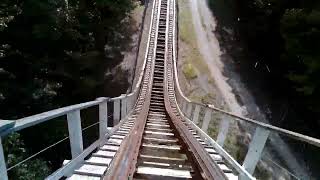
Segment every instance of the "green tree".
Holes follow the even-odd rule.
[[[120,63],[123,57],[122,51],[130,41],[130,13],[134,6],[134,0],[20,0],[3,0],[0,4],[0,99],[1,119],[15,119],[60,107],[93,99],[100,96],[105,96],[104,88],[111,79],[107,74],[106,70]],[[18,137],[10,137],[5,146],[11,157],[8,157],[9,165],[19,161],[25,157],[24,151],[30,153],[34,149],[38,149],[42,147],[32,147],[43,144],[40,142],[52,142],[51,136],[62,137],[66,132],[62,130],[54,130],[47,132],[45,127],[39,127],[39,131],[46,131],[49,135],[39,137],[39,143],[33,144],[27,139],[38,132],[26,130],[28,134],[22,134]],[[45,162],[39,159],[35,159],[31,163],[27,163],[9,173],[14,177],[19,177],[27,179],[35,179],[35,177],[44,177],[48,170],[45,166]]]
[[[319,76],[320,74],[320,54],[319,50],[320,46],[320,11],[316,9],[311,8],[301,9],[287,9],[281,20],[281,24],[282,34],[285,41],[285,51],[282,56],[284,60],[288,65],[288,78],[292,81],[297,92],[301,93],[306,100],[308,106],[311,110],[316,112],[320,112],[320,103],[314,100],[320,98],[319,94],[320,82]]]
[[[8,175],[10,179],[29,180],[39,180],[43,179],[49,174],[50,170],[47,165],[45,161],[38,159],[32,159],[30,160],[25,162],[9,171]],[[18,133],[14,133],[7,137],[4,142],[3,147],[4,145],[4,151],[7,155],[7,167],[10,167],[20,162],[29,156],[25,146],[23,141],[22,141],[20,136]]]

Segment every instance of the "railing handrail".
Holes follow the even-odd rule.
[[[125,97],[130,97],[134,95],[136,93],[138,93],[140,87],[142,82],[146,65],[148,51],[148,47],[145,54],[145,56],[138,80],[136,85],[134,89],[131,93],[127,94],[124,96],[112,97],[114,98],[105,97],[99,98],[93,101],[72,105],[52,110],[26,117],[14,120],[8,120],[13,122],[14,124],[13,126],[0,131],[0,137],[8,134],[12,132],[18,131],[28,127],[33,126],[51,119],[65,115],[69,112],[77,110],[79,110],[91,107],[99,104],[105,101],[106,100],[112,101],[124,98]],[[150,36],[148,36],[148,45],[150,40]],[[152,24],[150,22],[150,26],[149,31],[151,31],[151,26]]]
[[[24,129],[28,127],[33,126],[52,119],[68,114],[70,112],[78,110],[84,109],[98,105],[101,103],[109,100],[109,98],[98,98],[96,100],[78,104],[68,106],[52,110],[22,118],[15,120],[11,120],[14,124],[13,126],[6,129],[1,132],[0,131],[0,136],[4,136],[12,132],[15,132]]]
[[[138,92],[139,89],[141,85],[144,74],[145,69],[147,60],[148,52],[149,52],[149,48],[147,47],[146,49],[143,63],[142,68],[140,71],[139,79],[138,80],[136,85],[134,89],[129,95],[133,95],[134,93]],[[152,21],[151,19],[149,26],[149,33],[147,34],[150,34],[152,29]],[[151,38],[152,37],[148,36],[147,45],[149,45],[149,43]],[[152,16],[151,14],[151,18],[152,20]],[[153,8],[152,9],[153,11]]]
[[[205,132],[200,128],[193,122],[183,114],[183,112],[179,106],[177,96],[176,97],[177,109],[180,113],[182,116],[189,124],[194,126],[199,133],[204,137],[206,142],[207,142],[214,147],[216,147],[216,151],[223,156],[230,165],[238,172],[241,177],[240,179],[246,179],[251,180],[256,179],[247,171],[246,171],[245,167],[241,166],[238,162],[215,141]],[[174,79],[175,83],[174,87],[175,91],[177,89],[179,93],[179,95],[183,98],[188,102],[193,103],[186,97],[185,97],[179,85],[177,70],[176,63],[177,62],[176,57],[176,49],[178,48],[173,48],[173,55]],[[175,29],[176,24],[174,23],[173,31],[174,31],[173,45],[175,46],[176,44],[176,27]],[[174,10],[174,15],[176,19],[176,10]],[[204,105],[200,104],[198,104],[202,106]]]
[[[219,108],[213,107],[208,104],[204,104],[196,102],[193,101],[186,97],[182,91],[179,84],[179,80],[177,68],[176,52],[175,49],[173,54],[174,64],[174,72],[175,84],[177,88],[179,95],[187,102],[207,108],[235,118],[235,119],[232,118],[232,120],[236,120],[244,121],[251,124],[273,132],[279,133],[295,139],[299,141],[305,142],[309,144],[311,144],[315,146],[320,147],[320,139],[305,135],[285,129],[268,124],[252,119],[244,117],[240,115],[234,113],[228,112]],[[178,44],[174,43],[175,47]],[[175,43],[175,39],[174,37],[174,41]],[[173,48],[176,49],[178,48]]]
[[[92,107],[98,105],[103,102],[108,101],[120,100],[126,97],[130,97],[134,95],[134,93],[138,91],[137,87],[134,91],[129,94],[123,95],[116,97],[111,98],[107,97],[102,97],[98,98],[95,100],[82,103],[78,104],[71,105],[51,110],[26,117],[13,120],[6,120],[4,121],[8,121],[0,127],[1,131],[0,132],[0,137],[8,135],[10,133],[18,131],[41,123],[55,118],[60,117],[69,113],[73,111],[80,110]],[[140,86],[141,82],[140,79],[136,87]]]

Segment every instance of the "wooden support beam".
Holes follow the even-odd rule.
[[[222,147],[223,147],[225,139],[226,139],[228,133],[230,122],[230,117],[226,116],[227,115],[222,115],[222,119],[220,123],[219,133],[217,139],[217,143]]]
[[[191,119],[192,111],[193,104],[192,103],[188,103],[187,105],[187,109],[186,114],[189,119]]]
[[[114,105],[113,120],[113,126],[115,126],[119,123],[120,119],[120,99],[115,99],[114,101]]]
[[[184,100],[183,99],[182,106],[182,111],[185,115],[186,114],[186,110],[187,102]]]
[[[256,166],[258,162],[259,161],[264,147],[270,133],[270,131],[259,127],[257,127],[255,131],[255,133],[249,147],[249,149],[246,156],[244,161],[243,166],[250,174],[253,174]]]
[[[133,100],[135,103],[138,99],[138,95],[139,93],[138,92],[140,91],[138,91],[136,92],[135,92]]]
[[[211,122],[211,117],[212,111],[210,109],[206,108],[205,111],[205,115],[203,119],[202,128],[201,128],[206,134],[209,126],[210,120]]]
[[[192,121],[196,124],[198,124],[199,120],[199,116],[200,110],[201,107],[199,105],[195,105],[195,109],[193,115]]]
[[[76,111],[69,112],[67,115],[68,126],[70,143],[72,159],[76,158],[77,156],[83,152],[83,143],[82,136],[81,123],[80,110],[74,110]]]
[[[132,97],[134,96],[127,96],[127,100],[126,113],[127,114],[131,111],[133,103]]]
[[[129,110],[133,110],[134,107],[136,103],[137,98],[136,100],[134,93],[131,97],[131,109]]]
[[[104,138],[108,131],[107,132],[108,119],[107,100],[99,104],[99,138],[102,139]]]
[[[127,98],[125,94],[122,95],[121,104],[121,120],[124,119],[127,113]]]
[[[4,154],[1,137],[0,138],[0,175],[1,179],[6,180],[8,180],[8,178],[5,160]]]

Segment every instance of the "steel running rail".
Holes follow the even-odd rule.
[[[120,122],[120,119],[125,119],[125,115],[132,113],[133,107],[134,107],[141,89],[142,80],[145,74],[147,59],[147,54],[146,52],[137,82],[131,94],[124,94],[118,97],[112,98],[102,97],[90,102],[83,103],[60,108],[31,116],[15,120],[0,120],[0,175],[1,179],[6,180],[8,179],[6,163],[1,140],[6,136],[14,132],[17,132],[26,128],[34,126],[59,117],[63,117],[67,116],[69,135],[72,158],[68,163],[48,177],[48,179],[58,179],[69,174],[77,167],[79,163],[83,162],[83,159],[100,146],[106,139],[110,137],[110,134],[114,133],[124,122]],[[81,129],[81,122],[80,111],[89,108],[95,107],[98,106],[99,110],[99,139],[83,150],[83,143]],[[113,106],[113,111],[111,114],[113,117],[113,123],[114,127],[110,130],[107,126],[108,122],[108,104]],[[152,18],[149,28],[151,32]],[[149,45],[150,36],[147,40]],[[26,159],[32,158],[30,156]]]
[[[197,134],[194,127],[187,125],[178,110],[177,104],[171,104],[175,100],[173,87],[172,64],[173,38],[175,19],[174,8],[175,10],[175,1],[171,0],[155,0],[155,7],[153,15],[155,19],[150,35],[152,40],[149,45],[148,62],[146,70],[148,75],[144,77],[142,92],[138,98],[144,101],[140,105],[135,107],[135,111],[128,118],[130,121],[124,126],[129,130],[120,134],[125,136],[118,141],[118,146],[116,155],[109,158],[112,159],[104,179],[123,179],[132,178],[145,179],[172,178],[219,179],[228,179],[237,177],[232,172],[224,163],[213,147],[204,142]],[[111,141],[107,144],[112,145]]]
[[[133,90],[130,94],[124,94],[118,97],[112,98],[105,97],[97,98],[96,100],[60,108],[27,117],[14,120],[0,120],[0,174],[1,180],[8,180],[6,162],[2,143],[2,139],[14,132],[16,132],[57,118],[67,116],[70,143],[72,155],[72,160],[66,165],[55,172],[52,177],[58,179],[68,174],[70,174],[83,159],[98,147],[104,140],[110,136],[109,134],[119,127],[119,121],[132,111],[139,93],[146,65],[146,57],[143,62],[137,82]],[[99,109],[99,139],[93,143],[83,151],[83,145],[81,129],[81,122],[80,111],[86,109],[96,107],[97,105]],[[113,111],[111,114],[113,117],[113,123],[114,127],[111,131],[107,129],[108,119],[108,104],[113,106]],[[27,158],[28,160],[31,156]]]
[[[267,140],[270,136],[270,133],[280,134],[296,140],[302,142],[315,146],[319,148],[320,146],[320,139],[315,138],[268,124],[236,114],[215,107],[209,104],[203,104],[196,102],[192,101],[185,96],[180,87],[179,83],[179,79],[177,65],[177,57],[176,59],[177,52],[175,52],[176,48],[173,48],[174,72],[174,78],[175,82],[174,85],[178,103],[179,107],[179,111],[182,113],[189,123],[194,125],[202,136],[206,138],[206,142],[214,146],[218,153],[231,164],[233,168],[237,170],[240,175],[240,178],[246,179],[250,179],[254,178],[251,175],[254,171],[259,160],[260,160],[261,154],[265,146]],[[248,123],[256,127],[256,129],[250,144],[249,143],[249,148],[244,161],[241,166],[223,147],[226,138],[228,134],[229,126],[231,121],[238,121]],[[211,138],[207,133],[208,127],[211,120],[211,112],[216,112],[220,113],[224,117],[220,123],[219,132],[216,141]],[[202,108],[205,113],[205,117],[203,119],[202,128],[198,127],[199,119],[200,119],[199,114]],[[177,47],[176,41],[178,37],[174,37],[174,43]],[[178,33],[174,33],[175,36]],[[176,31],[176,28],[173,29]]]
[[[147,48],[144,60],[137,83],[132,93],[113,98],[99,98],[93,101],[65,107],[20,119],[10,121],[0,120],[0,178],[7,180],[7,171],[1,139],[9,134],[53,119],[59,117],[66,117],[68,123],[69,137],[71,149],[72,159],[62,167],[52,174],[46,179],[59,179],[70,175],[93,151],[98,149],[107,142],[118,132],[128,129],[127,137],[123,139],[119,153],[115,156],[110,165],[110,171],[106,172],[121,177],[133,176],[136,171],[136,162],[139,162],[139,152],[144,147],[142,139],[145,137],[142,133],[145,128],[149,128],[147,124],[150,119],[148,115],[149,107],[152,106],[151,95],[155,90],[151,84],[155,82],[153,78],[155,62],[149,55],[155,56],[156,52],[155,40],[152,43],[151,34],[154,33],[154,38],[158,35],[153,29],[153,25],[159,26],[157,20],[160,16],[154,16],[155,11],[160,11],[160,6],[155,5],[159,0],[155,0],[152,9],[149,31],[148,45],[153,45],[154,48]],[[216,152],[224,158],[239,174],[241,179],[254,179],[251,174],[253,173],[262,151],[269,136],[270,132],[278,133],[300,141],[320,147],[320,140],[244,117],[210,106],[190,101],[181,91],[179,84],[176,61],[176,20],[176,9],[171,7],[167,12],[167,16],[171,16],[167,22],[166,35],[166,47],[164,68],[166,76],[164,76],[164,92],[163,94],[166,112],[164,121],[169,124],[176,133],[179,140],[186,147],[191,148],[187,152],[188,158],[195,162],[195,166],[203,171],[205,177],[224,176],[219,178],[223,180],[226,176],[217,171],[217,164],[208,159],[208,155],[216,157]],[[251,124],[257,127],[243,165],[241,165],[222,148],[227,135],[230,121],[234,120],[246,122]],[[99,139],[83,150],[80,110],[98,106],[99,109]],[[219,112],[227,117],[221,121],[219,134],[216,142],[206,133],[211,117],[211,111]],[[121,157],[129,157],[132,162],[126,171],[121,172],[122,169],[117,169],[114,167],[121,167]],[[108,105],[113,105],[113,110],[112,114],[114,127],[109,129],[107,126],[109,120]],[[201,128],[196,125],[199,120],[199,113],[201,109],[205,109],[205,114]],[[175,5],[175,0],[163,0],[161,1],[171,3],[170,5]],[[205,147],[199,146],[195,139]],[[138,139],[133,143],[129,141],[135,139]],[[130,153],[131,148],[136,149]],[[168,23],[172,23],[169,27],[168,28]],[[208,150],[213,153],[208,154]]]

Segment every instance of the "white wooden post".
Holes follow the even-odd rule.
[[[183,102],[182,107],[182,111],[185,115],[186,114],[186,110],[187,102],[183,99],[182,100]]]
[[[192,103],[188,103],[187,105],[187,109],[186,114],[189,119],[191,119],[192,109],[192,105],[193,107]]]
[[[137,93],[141,91],[137,91],[134,95],[134,99],[133,97],[134,100],[132,101],[137,102],[138,101],[138,97],[139,93]]]
[[[206,108],[205,113],[204,120],[203,118],[202,128],[201,128],[204,132],[208,133],[207,132],[209,125],[209,124],[211,120],[211,115],[212,113],[210,109]]]
[[[126,98],[127,100],[126,113],[127,114],[130,112],[132,104],[132,96],[127,96]]]
[[[246,156],[244,161],[243,166],[250,174],[254,174],[253,173],[257,164],[260,159],[260,157],[266,142],[269,135],[270,131],[259,127],[257,127],[255,131],[255,133],[249,147],[249,149]]]
[[[230,117],[226,116],[228,115],[223,115],[222,114],[223,118],[220,123],[219,133],[217,138],[217,142],[222,148],[224,144],[224,142],[227,136],[230,123]]]
[[[113,120],[113,126],[117,125],[119,123],[120,117],[120,99],[116,99],[115,101],[114,99],[114,105]]]
[[[103,101],[103,102],[99,104],[99,138],[102,139],[104,138],[108,131],[107,132],[108,119],[108,115],[107,104],[108,102],[106,98],[105,97],[105,101]]]
[[[67,114],[68,127],[69,133],[70,145],[71,149],[72,159],[76,158],[77,156],[83,152],[83,143],[82,136],[81,123],[80,110],[76,110]]]
[[[5,159],[4,154],[1,137],[0,138],[0,175],[1,179],[6,180],[8,180],[7,170],[6,167],[6,163]]]
[[[199,105],[196,105],[195,108],[193,115],[193,119],[192,119],[195,124],[198,124],[199,117],[200,107]]]
[[[133,94],[130,98],[130,111],[132,111],[135,105],[136,101],[136,98],[135,100],[134,96]]]
[[[121,120],[124,119],[127,113],[125,112],[127,112],[126,108],[127,106],[127,102],[126,95],[122,95],[121,104]]]

